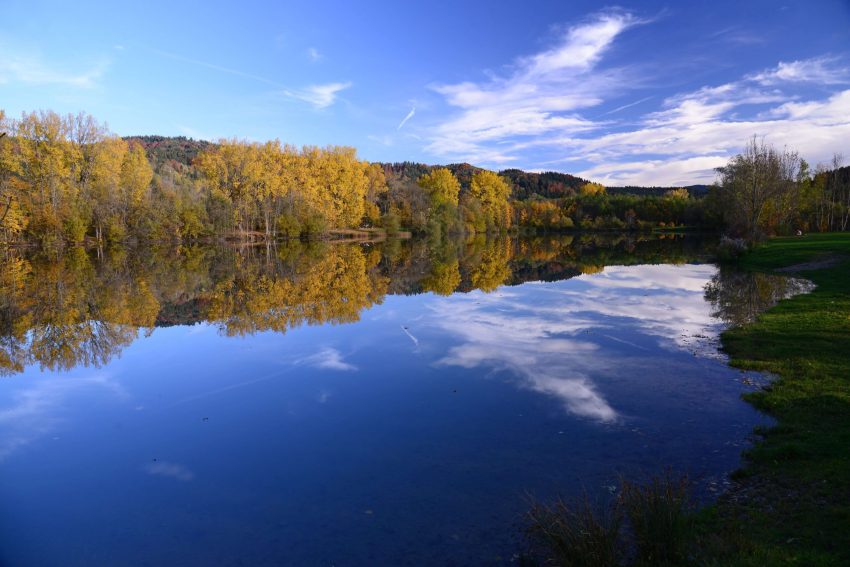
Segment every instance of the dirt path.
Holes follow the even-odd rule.
[[[820,258],[820,259],[776,269],[773,271],[785,273],[791,273],[823,269],[833,267],[846,260],[848,258],[843,255],[830,255]]]

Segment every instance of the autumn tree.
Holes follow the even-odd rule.
[[[686,200],[690,198],[690,194],[687,189],[683,188],[678,188],[667,191],[664,198],[674,200]]]
[[[587,182],[581,186],[580,190],[580,194],[585,195],[600,195],[604,194],[606,190],[605,186],[599,183],[591,182]]]
[[[381,216],[387,212],[385,207],[383,211],[381,207],[382,203],[386,208],[384,197],[388,191],[388,187],[384,170],[379,164],[369,164],[366,168],[365,173],[367,180],[367,188],[364,205],[365,215],[365,220],[372,225],[378,225],[381,221]]]
[[[470,195],[480,202],[485,221],[488,228],[509,229],[511,216],[509,201],[511,186],[505,179],[492,171],[480,170],[473,174],[470,185]]]
[[[752,242],[775,230],[789,218],[802,162],[797,153],[786,149],[779,150],[754,136],[748,143],[743,152],[732,158],[726,166],[718,168],[720,201],[724,217],[732,230],[744,235]]]
[[[449,169],[445,168],[438,168],[420,177],[418,182],[419,186],[424,190],[429,197],[433,207],[448,206],[457,207],[460,189],[460,185],[457,179]]]
[[[430,203],[428,218],[429,231],[433,234],[453,231],[457,222],[457,216],[460,188],[460,184],[452,172],[446,168],[437,168],[419,178],[418,184],[428,196]]]

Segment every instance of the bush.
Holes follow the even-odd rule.
[[[180,215],[181,233],[183,236],[194,239],[200,237],[205,231],[205,227],[197,210],[187,208],[182,210]]]
[[[737,238],[731,238],[726,235],[722,236],[717,248],[717,258],[722,263],[732,263],[737,262],[747,253],[748,249],[747,243],[743,239]]]
[[[123,241],[127,236],[127,231],[125,226],[119,217],[114,216],[107,219],[106,228],[106,237],[107,241],[114,243]]]
[[[294,239],[299,237],[302,231],[302,224],[295,215],[288,213],[284,213],[277,218],[277,229],[281,236],[290,239]]]
[[[389,212],[382,216],[381,224],[388,234],[392,235],[398,233],[401,227],[400,217],[394,212]]]
[[[87,224],[85,220],[78,216],[74,215],[66,219],[64,223],[64,234],[68,241],[72,243],[78,243],[84,240],[87,229]]]
[[[320,235],[327,231],[327,221],[323,215],[316,213],[311,213],[306,216],[303,221],[301,226],[302,230],[302,233],[311,236]]]

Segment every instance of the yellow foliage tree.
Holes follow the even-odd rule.
[[[488,225],[502,228],[510,228],[510,215],[509,199],[511,192],[511,187],[508,181],[494,172],[487,170],[480,170],[473,175],[470,186],[470,194],[480,201]]]
[[[460,184],[452,172],[446,168],[438,168],[420,177],[418,181],[419,186],[426,192],[431,200],[433,206],[446,205],[457,207],[460,189]]]
[[[592,182],[588,182],[581,186],[580,191],[581,195],[599,195],[604,194],[606,190],[605,186],[599,183]]]
[[[687,189],[683,188],[676,188],[665,193],[665,198],[677,200],[685,200],[689,199],[690,195]]]

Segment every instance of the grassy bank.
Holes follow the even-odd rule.
[[[747,455],[747,466],[736,474],[738,486],[701,517],[702,554],[709,565],[850,565],[850,235],[837,233],[774,239],[745,256],[743,266],[751,270],[792,272],[817,283],[816,291],[784,301],[760,316],[756,323],[726,331],[722,336],[723,345],[735,367],[772,372],[780,378],[769,387],[748,396],[749,402],[777,419],[777,426],[760,432],[761,440]]]

